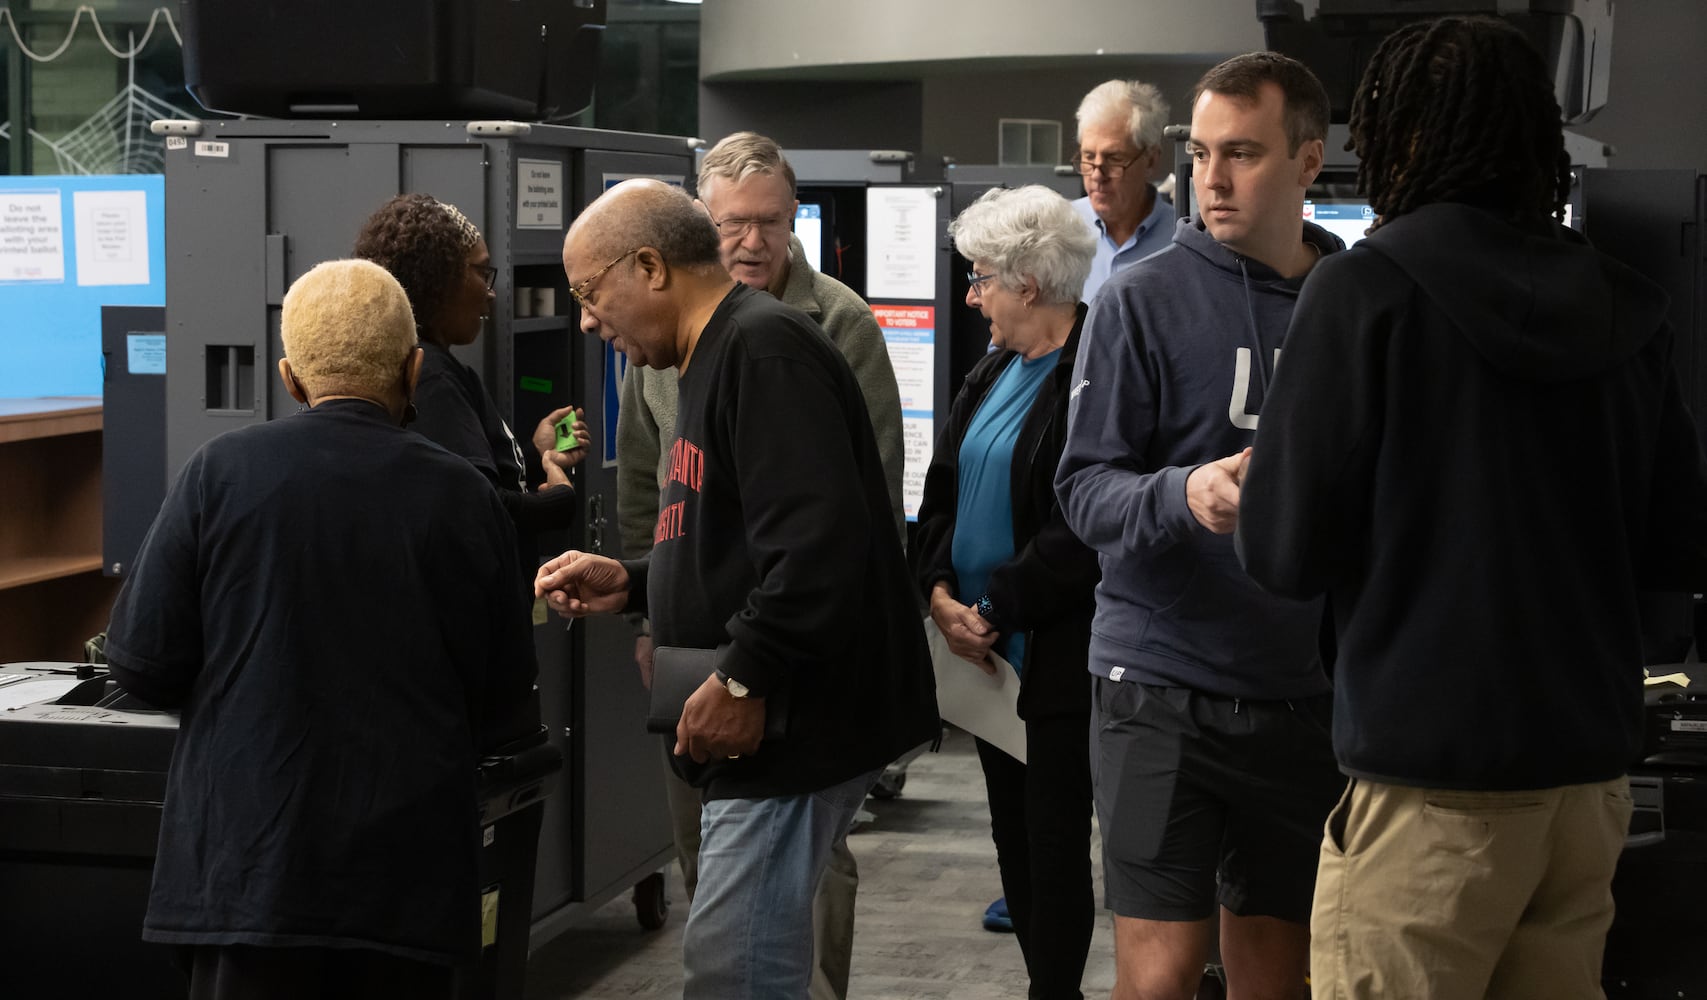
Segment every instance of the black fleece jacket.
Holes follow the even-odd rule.
[[[1054,493],[1054,476],[1066,438],[1068,401],[1072,388],[1072,374],[1086,312],[1083,303],[1057,363],[1040,388],[1015,441],[1010,481],[1015,556],[992,571],[987,590],[1002,629],[1028,634],[1018,705],[1022,719],[1089,713],[1090,679],[1087,663],[1095,587],[1100,577],[1096,553],[1079,541],[1066,524]],[[958,455],[968,425],[999,375],[1019,357],[1015,351],[989,353],[972,368],[955,399],[927,473],[912,556],[917,580],[927,601],[936,582],[958,589],[951,557],[958,501]]]

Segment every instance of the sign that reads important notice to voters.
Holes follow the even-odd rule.
[[[563,165],[560,161],[518,158],[516,227],[523,230],[561,230],[564,224],[563,201],[564,196]]]
[[[38,191],[0,192],[0,282],[63,282],[65,278],[65,242],[60,191]]]
[[[926,474],[932,456],[934,419],[935,308],[930,305],[872,304],[871,308],[882,331],[896,379],[901,401],[904,461],[903,480],[903,501],[907,519],[916,521]]]

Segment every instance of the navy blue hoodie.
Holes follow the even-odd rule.
[[[1238,453],[1253,442],[1261,408],[1302,283],[1216,243],[1196,217],[1180,222],[1172,245],[1110,278],[1091,305],[1074,374],[1067,439],[1055,484],[1069,525],[1099,556],[1102,571],[1090,649],[1090,672],[1113,679],[1190,688],[1227,697],[1282,700],[1324,693],[1329,689],[1317,655],[1321,600],[1297,601],[1265,594],[1245,575],[1234,554],[1231,535],[1215,535],[1200,525],[1186,504],[1185,480],[1198,465]],[[1340,240],[1312,224],[1304,224],[1304,238],[1326,255],[1342,248]]]

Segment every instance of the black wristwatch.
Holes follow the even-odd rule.
[[[987,593],[977,599],[973,607],[976,612],[993,626],[1000,630],[1000,623],[992,601]]]

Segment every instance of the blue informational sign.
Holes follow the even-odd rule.
[[[157,333],[151,334],[132,333],[127,335],[127,369],[130,374],[164,375],[166,371],[166,354],[165,335]]]
[[[602,345],[604,362],[602,404],[603,468],[614,468],[617,463],[617,425],[620,408],[620,385],[628,366],[627,356],[617,352],[612,343],[607,341]]]
[[[820,204],[802,203],[797,206],[796,214],[793,224],[793,231],[799,238],[808,261],[815,271],[822,271],[822,247],[823,233],[822,208]]]
[[[164,188],[162,175],[0,177],[0,398],[81,395],[99,396],[102,392],[101,307],[107,305],[160,306],[165,302]],[[133,348],[128,358],[113,361],[132,365],[163,364],[163,357]]]

